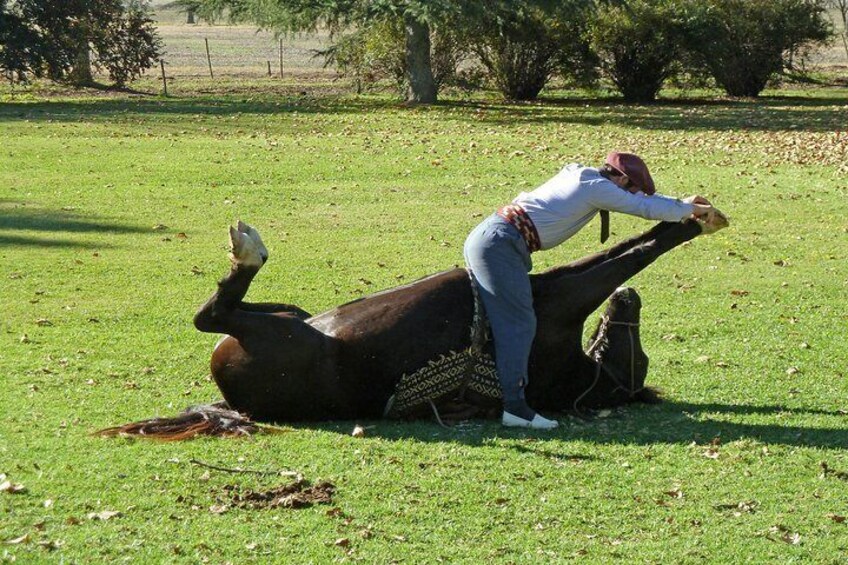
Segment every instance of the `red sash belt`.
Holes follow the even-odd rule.
[[[523,238],[528,248],[531,253],[541,249],[541,242],[536,227],[526,212],[521,206],[514,204],[509,204],[497,210],[497,214],[503,218],[516,228]]]

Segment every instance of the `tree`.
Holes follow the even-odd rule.
[[[848,57],[848,0],[826,0],[826,6],[836,10],[838,13],[842,23],[842,29],[841,36],[846,53],[846,57]]]
[[[0,70],[11,81],[22,81],[34,70],[42,69],[45,61],[45,52],[43,39],[37,31],[27,24],[17,6],[11,6],[7,0],[0,0]]]
[[[807,48],[826,42],[831,36],[831,28],[825,16],[822,4],[817,0],[700,0],[693,3],[698,13],[692,16],[697,22],[689,39],[688,49],[696,63],[709,71],[719,85],[731,96],[756,97],[765,87],[770,78],[793,65],[793,57],[804,53]]]
[[[437,100],[437,90],[430,62],[430,26],[444,14],[457,9],[457,3],[449,0],[326,0],[319,2],[312,0],[199,0],[198,14],[207,19],[215,19],[227,14],[232,21],[253,22],[262,28],[281,33],[315,31],[320,27],[325,27],[335,36],[348,29],[365,28],[375,21],[393,18],[402,25],[404,31],[407,80],[409,87],[406,98],[412,103],[431,103]],[[175,3],[186,5],[185,1],[179,0]]]
[[[334,42],[333,46],[317,53],[325,58],[325,64],[336,68],[341,74],[354,78],[359,92],[363,86],[385,80],[391,80],[405,97],[408,86],[407,79],[408,75],[405,51],[405,30],[402,22],[391,18],[370,21],[366,26],[345,34]],[[440,28],[431,30],[431,65],[433,76],[437,89],[456,81],[456,74],[459,61],[465,54],[452,30]]]
[[[14,57],[14,65],[2,64],[8,70],[13,69],[18,79],[46,74],[51,79],[81,86],[93,83],[92,68],[106,70],[114,84],[122,86],[149,68],[160,54],[161,43],[156,33],[154,23],[148,16],[146,3],[141,0],[131,0],[125,4],[122,0],[16,0],[2,3],[3,22],[0,26],[0,36],[7,33],[1,44],[0,60]]]

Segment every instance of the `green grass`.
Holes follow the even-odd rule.
[[[222,82],[168,98],[105,94],[76,97],[37,90],[0,93],[0,445],[0,472],[28,489],[22,494],[0,493],[0,561],[49,562],[375,563],[624,561],[631,562],[848,562],[848,500],[848,441],[846,207],[848,192],[848,96],[844,90],[772,91],[762,101],[673,100],[647,107],[566,97],[513,106],[486,99],[446,102],[430,108],[407,108],[383,97],[297,94],[296,86]],[[355,421],[293,426],[285,433],[238,440],[199,440],[174,444],[93,438],[90,432],[109,425],[159,415],[219,398],[206,365],[216,337],[194,331],[190,319],[226,270],[226,226],[241,217],[260,229],[272,255],[252,288],[248,299],[293,302],[313,312],[462,263],[462,241],[481,215],[545,180],[567,162],[597,163],[613,146],[643,153],[664,194],[704,194],[731,217],[731,228],[676,249],[631,281],[644,298],[642,342],[651,358],[650,383],[665,390],[666,403],[625,409],[589,423],[567,419],[556,434],[513,432],[481,420],[447,431],[432,423],[358,422],[368,427],[365,439],[349,437]],[[328,479],[338,487],[333,506],[302,509],[208,511],[225,500],[224,485],[269,489],[285,479],[211,471],[189,463],[192,458],[226,467],[297,470],[310,480]],[[564,246],[533,257],[538,271],[599,249],[593,224]],[[618,215],[612,221],[614,240],[647,229],[650,223]],[[123,513],[104,522],[87,518],[104,509]],[[26,543],[3,543],[29,533]]]

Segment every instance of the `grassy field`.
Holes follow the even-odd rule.
[[[103,93],[74,95],[38,89],[0,93],[0,416],[0,474],[25,492],[0,491],[0,562],[361,563],[549,563],[580,559],[590,562],[848,562],[848,316],[844,305],[848,280],[848,91],[832,89],[769,92],[762,101],[672,100],[648,106],[561,96],[540,103],[510,105],[487,99],[450,101],[428,108],[407,108],[387,98],[321,94],[311,84],[195,80],[173,98]],[[665,390],[665,404],[627,408],[587,423],[562,416],[563,428],[548,435],[503,430],[494,422],[474,421],[446,431],[434,423],[344,422],[286,427],[282,434],[168,444],[91,437],[91,432],[110,425],[181,410],[220,397],[206,376],[215,336],[195,332],[190,319],[226,270],[226,227],[240,217],[260,229],[272,254],[247,298],[291,302],[314,312],[461,263],[461,243],[481,215],[545,180],[567,162],[597,163],[610,147],[637,151],[647,159],[664,194],[705,194],[731,217],[731,228],[676,249],[631,281],[644,298],[642,340],[651,360],[650,383]],[[331,504],[296,510],[240,508],[233,504],[231,487],[260,490],[286,483],[286,477],[222,472],[191,463],[192,459],[227,468],[297,471],[310,481],[330,480],[337,489]],[[567,244],[533,258],[539,271],[599,249],[595,224]],[[648,228],[649,222],[614,216],[613,241]],[[366,438],[350,437],[355,424],[366,426]],[[152,80],[135,86],[155,92]]]

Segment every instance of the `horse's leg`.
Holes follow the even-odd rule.
[[[261,420],[294,420],[315,418],[323,415],[327,405],[338,403],[337,392],[326,377],[326,365],[332,363],[333,343],[323,334],[303,321],[303,310],[285,305],[252,305],[242,308],[243,300],[250,284],[267,257],[257,233],[250,227],[240,223],[238,229],[230,229],[232,267],[229,274],[219,283],[217,291],[200,309],[195,317],[195,325],[200,331],[227,334],[233,338],[220,341],[212,356],[211,367],[213,378],[230,406]]]
[[[282,303],[249,303],[241,301],[237,307],[241,311],[272,314],[279,313],[284,313],[291,314],[300,319],[305,320],[313,316],[310,313],[296,306]]]
[[[604,302],[616,289],[649,265],[663,254],[702,233],[702,227],[696,221],[687,221],[682,223],[661,223],[647,232],[646,237],[638,237],[628,241],[628,249],[616,245],[618,254],[597,263],[590,269],[574,274],[564,275],[548,282],[544,289],[544,304],[539,303],[536,308],[540,323],[562,325],[579,320],[583,320]]]
[[[639,235],[628,238],[608,249],[575,261],[567,265],[569,274],[581,273],[598,265],[604,262],[617,257],[638,245],[647,241],[657,236],[657,234],[673,227],[673,223],[662,222],[654,226],[649,230]]]
[[[251,334],[261,335],[271,328],[280,329],[280,325],[288,326],[298,326],[283,320],[293,317],[299,324],[310,315],[296,306],[270,303],[252,304],[243,301],[253,279],[268,257],[268,253],[257,231],[249,225],[239,222],[238,229],[230,228],[230,236],[231,248],[230,259],[232,263],[230,273],[218,283],[218,288],[214,295],[199,309],[194,318],[195,327],[202,332],[228,334],[241,340]],[[289,330],[297,330],[293,327]]]

